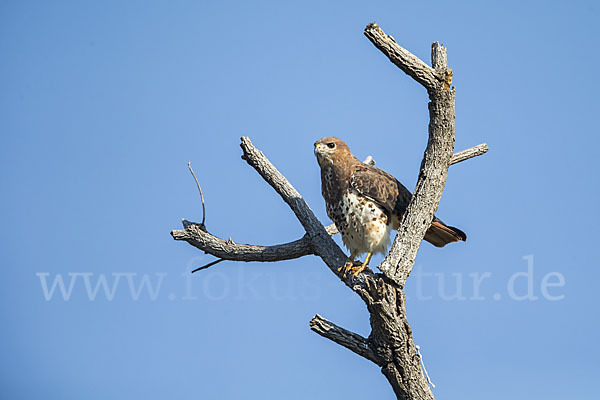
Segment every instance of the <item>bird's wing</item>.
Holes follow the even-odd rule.
[[[378,168],[363,164],[355,167],[350,180],[350,185],[362,195],[372,200],[385,210],[389,218],[393,214],[401,215],[409,204],[412,194],[401,183],[388,173]]]

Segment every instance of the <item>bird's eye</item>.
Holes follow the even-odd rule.
[[[332,142],[328,143],[327,142],[327,146],[331,149],[333,149],[335,146],[336,145]]]

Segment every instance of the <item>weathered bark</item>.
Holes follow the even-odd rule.
[[[368,339],[361,336],[336,325],[317,314],[310,322],[310,328],[315,332],[322,336],[327,338],[345,347],[359,355],[370,360],[380,366],[384,365],[384,360],[378,357],[378,356],[374,351],[371,344]]]
[[[392,37],[388,36],[375,24],[368,24],[364,34],[397,65],[426,88],[430,96],[429,110],[430,118],[428,142],[421,165],[418,181],[410,203],[403,215],[398,232],[391,249],[387,256],[379,267],[382,272],[402,288],[412,268],[419,247],[437,209],[445,184],[448,169],[453,154],[454,140],[454,88],[450,87],[452,74],[446,64],[446,50],[437,42],[432,45],[432,63],[435,68],[431,68],[415,57],[405,57],[407,51],[401,48]]]
[[[307,233],[297,241],[271,246],[243,245],[221,239],[208,233],[204,224],[195,224],[184,220],[184,229],[170,232],[175,240],[183,240],[200,249],[222,259],[241,261],[274,261],[298,258],[307,255],[317,255],[341,281],[359,295],[364,302],[370,315],[371,334],[366,338],[336,325],[317,315],[309,322],[312,330],[378,365],[392,387],[398,399],[434,399],[433,394],[421,367],[419,354],[414,344],[411,329],[406,317],[405,295],[402,290],[412,269],[419,246],[438,206],[445,184],[449,165],[486,153],[487,148],[485,144],[454,154],[454,90],[451,86],[452,71],[447,67],[446,50],[436,42],[432,46],[432,68],[397,44],[393,38],[385,34],[375,23],[366,26],[365,34],[390,60],[427,89],[430,98],[429,109],[430,116],[429,137],[413,197],[403,216],[398,233],[388,255],[378,267],[383,273],[375,273],[368,269],[356,276],[339,272],[347,257],[330,236],[338,233],[334,226],[324,227],[301,196],[290,183],[246,137],[242,138],[243,157],[282,198],[290,207]],[[373,163],[370,158],[364,162]]]
[[[462,151],[453,154],[450,164],[452,165],[466,160],[486,153],[488,150],[488,146],[484,143]]]
[[[262,246],[242,244],[237,244],[232,239],[224,240],[214,236],[207,232],[202,225],[183,220],[184,230],[175,230],[170,232],[175,240],[184,240],[193,246],[210,254],[225,260],[242,261],[259,261],[264,262],[285,260],[299,258],[303,256],[314,254],[310,240],[306,235],[298,240],[284,244],[269,246]]]

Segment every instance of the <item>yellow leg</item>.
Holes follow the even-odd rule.
[[[365,261],[361,265],[354,267],[351,268],[351,272],[352,272],[354,276],[356,276],[366,268],[368,268],[369,263],[372,256],[372,252],[368,252],[365,258]]]
[[[354,261],[358,254],[358,252],[356,251],[352,251],[350,255],[346,261],[344,265],[338,268],[338,272],[342,270],[343,268],[344,276],[345,277],[347,272],[351,270],[353,266],[355,261]]]

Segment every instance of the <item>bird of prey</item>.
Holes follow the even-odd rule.
[[[344,266],[344,274],[349,271],[356,275],[366,268],[373,254],[386,252],[390,244],[390,229],[397,230],[402,216],[412,197],[411,192],[390,174],[378,168],[365,164],[352,155],[347,145],[337,137],[325,137],[315,142],[314,150],[321,172],[322,194],[325,200],[327,214],[332,220],[341,234],[344,245],[350,250],[350,256]],[[423,239],[438,247],[442,247],[451,242],[466,241],[466,234],[457,228],[446,225],[435,216]],[[367,252],[364,263],[355,264],[355,257]]]

